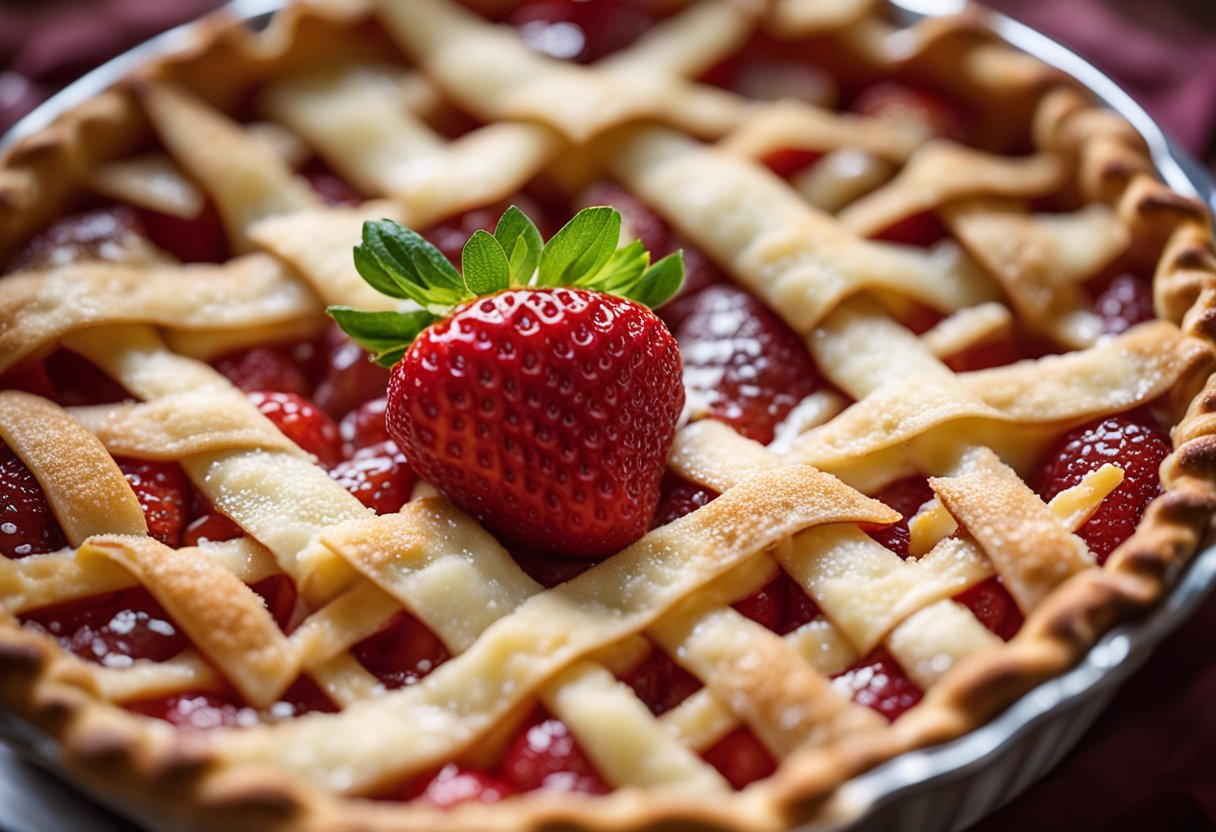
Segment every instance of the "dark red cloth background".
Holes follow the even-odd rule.
[[[1007,808],[972,828],[971,832],[1053,832],[1216,829],[1216,625],[1216,599],[1212,599],[1157,651],[1146,667],[1133,678],[1078,747],[1056,770]],[[1146,2],[1131,0],[987,0],[992,5],[1064,41],[1121,82],[1193,155],[1216,162],[1216,4],[1209,0]],[[216,0],[68,0],[56,3],[0,2],[0,132],[62,85],[111,56],[155,34],[219,4]]]

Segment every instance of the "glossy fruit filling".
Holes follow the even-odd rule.
[[[640,239],[655,259],[683,249],[686,277],[681,293],[658,312],[679,343],[692,417],[717,419],[757,442],[768,444],[796,404],[827,385],[801,339],[756,297],[727,280],[713,262],[628,191],[612,183],[594,187],[584,199],[620,210],[628,233]],[[417,480],[414,467],[391,437],[386,423],[388,371],[368,361],[362,349],[333,326],[314,339],[254,345],[212,358],[212,366],[243,391],[258,410],[377,515],[395,512],[409,500]],[[927,137],[975,144],[976,120],[967,108],[928,86],[911,81],[833,80],[831,73],[804,58],[805,46],[759,40],[702,79],[758,100],[797,98],[920,131]],[[1147,414],[1136,411],[1078,427],[1060,439],[1030,483],[1046,501],[1107,461],[1120,465],[1126,477],[1078,532],[1102,562],[1134,529],[1148,503],[1160,490],[1158,470],[1170,443]],[[610,789],[567,725],[539,707],[523,719],[494,766],[480,768],[452,762],[406,784],[393,796],[443,808],[467,801],[491,802],[537,789],[603,794]],[[164,251],[183,262],[223,262],[231,253],[221,218],[209,202],[197,217],[187,220],[129,206],[105,206],[58,221],[26,246],[12,264],[27,269]],[[110,667],[173,659],[190,642],[146,589],[134,588],[30,612],[22,618],[85,660]],[[596,0],[533,0],[518,5],[506,20],[528,45],[547,56],[591,64],[637,41],[662,14],[661,3]],[[209,501],[174,463],[124,458],[116,461],[141,504],[152,536],[174,548],[235,539],[244,532]],[[191,730],[239,727],[338,707],[305,675],[267,712],[257,713],[232,690],[189,691],[125,704],[128,709]],[[69,545],[36,479],[15,452],[0,444],[0,554],[17,559],[57,551]],[[427,625],[404,611],[350,648],[355,660],[388,690],[414,685],[451,656]],[[3,386],[33,392],[68,406],[120,402],[130,396],[84,358],[63,350],[9,372]],[[654,509],[622,491],[620,516],[602,517],[578,507],[577,490],[538,489],[538,500],[589,525],[647,528],[663,525],[711,502],[718,494],[666,472]],[[892,721],[917,704],[924,694],[881,646],[833,677],[837,690]],[[733,605],[736,612],[778,634],[788,634],[823,614],[813,600],[789,576],[781,573]],[[622,678],[656,716],[669,711],[702,688],[702,682],[657,648]],[[1150,283],[1133,273],[1117,273],[1087,286],[1106,333],[1116,334],[1153,317]],[[701,753],[737,789],[773,773],[777,763],[752,732],[741,726]],[[953,597],[991,631],[1008,640],[1022,626],[1022,614],[999,578],[990,578]],[[933,495],[923,476],[895,482],[877,495],[905,519],[867,533],[902,558],[909,558],[909,520]],[[465,242],[477,230],[493,231],[505,204],[471,210],[424,230],[424,236],[458,265]],[[1007,364],[1033,352],[1014,336],[988,340],[944,360],[959,373]],[[587,560],[528,550],[517,542],[519,564],[544,586],[555,586],[588,568]],[[948,232],[935,213],[910,215],[873,236],[880,241],[926,247],[941,241]],[[274,575],[253,586],[285,633],[302,615],[295,587],[285,575]],[[328,205],[357,204],[362,197],[315,159],[300,172]],[[760,160],[779,176],[792,180],[824,161],[824,151],[782,147]],[[429,404],[451,408],[450,420],[512,421],[507,413],[477,414],[477,402],[460,402],[441,389]],[[520,197],[547,237],[558,224],[527,197]],[[531,432],[560,429],[564,413],[529,422]],[[521,460],[520,478],[545,467],[546,460]],[[922,332],[941,317],[929,312],[909,327]],[[482,346],[473,335],[466,358],[472,367]],[[620,547],[608,533],[601,556]],[[515,397],[541,399],[543,385]]]

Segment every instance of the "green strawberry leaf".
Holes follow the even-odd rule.
[[[467,298],[468,294],[462,276],[438,249],[416,232],[390,220],[364,222],[362,245],[356,248],[364,250],[363,265],[372,259],[382,272],[413,299],[425,306],[455,304]],[[356,255],[356,268],[360,267],[361,259]]]
[[[649,254],[640,241],[635,241],[614,251],[605,265],[596,273],[581,279],[575,284],[607,293],[622,294],[638,282],[649,264]]]
[[[544,244],[540,233],[533,222],[518,207],[511,205],[496,224],[494,236],[500,244],[508,259],[511,285],[528,285],[537,269]]]
[[[465,245],[462,251],[462,269],[467,290],[474,296],[488,295],[507,288],[511,282],[511,273],[506,254],[497,239],[487,231],[478,229]]]
[[[609,261],[618,244],[621,224],[620,214],[614,209],[604,206],[584,208],[550,239],[541,253],[537,286],[575,285],[582,276],[595,274]]]
[[[618,248],[622,217],[615,209],[604,205],[583,209],[545,244],[533,221],[512,205],[501,217],[492,235],[483,229],[474,233],[462,250],[462,275],[437,248],[416,232],[390,220],[364,222],[361,244],[354,247],[354,266],[367,283],[382,294],[422,306],[412,311],[362,311],[336,305],[327,309],[341,329],[383,366],[391,366],[401,359],[417,335],[465,301],[514,286],[577,286],[615,294],[655,308],[676,293],[684,277],[683,252],[676,252],[649,266],[650,255],[639,241]]]
[[[439,317],[426,310],[417,310],[405,312],[381,311],[362,311],[343,306],[331,306],[326,310],[343,331],[349,335],[357,344],[371,354],[374,361],[389,368],[403,355],[406,348],[423,329],[437,321]]]
[[[684,278],[683,251],[677,251],[663,258],[648,269],[641,278],[624,296],[651,308],[656,308],[668,300],[679,290]]]

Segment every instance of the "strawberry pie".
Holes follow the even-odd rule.
[[[1215,258],[1205,209],[1158,181],[1140,135],[1067,78],[1000,42],[978,11],[906,25],[883,2],[795,0],[300,0],[257,33],[222,15],[198,23],[181,51],[159,58],[5,150],[0,169],[0,708],[52,741],[54,765],[92,793],[155,828],[282,830],[780,829],[857,816],[837,787],[896,755],[965,734],[1078,660],[1107,628],[1156,604],[1198,546],[1216,508]]]

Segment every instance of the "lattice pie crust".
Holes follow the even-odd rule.
[[[56,554],[0,562],[0,703],[60,741],[62,768],[95,792],[160,826],[226,829],[780,828],[841,811],[830,799],[838,783],[900,752],[960,735],[1078,658],[1104,629],[1156,601],[1205,533],[1213,508],[1215,262],[1204,210],[1156,182],[1140,137],[1044,66],[999,44],[973,14],[896,29],[871,2],[705,0],[678,10],[631,47],[584,68],[530,53],[514,35],[445,0],[293,5],[258,35],[219,17],[199,27],[193,44],[15,146],[0,169],[0,261],[81,193],[98,193],[189,216],[206,190],[241,256],[221,265],[179,265],[157,251],[0,279],[0,371],[61,346],[85,355],[138,398],[138,403],[65,409],[29,394],[0,391],[0,435],[38,477],[72,547]],[[290,442],[205,360],[223,350],[317,331],[325,303],[391,309],[356,276],[349,253],[364,218],[392,217],[418,227],[512,195],[543,171],[570,194],[606,175],[624,184],[803,335],[819,367],[856,405],[821,398],[800,432],[766,448],[709,419],[680,428],[669,467],[722,496],[563,585],[543,591],[494,539],[440,497],[411,501],[397,514],[375,517]],[[915,69],[1027,135],[1031,153],[1001,156],[788,100],[760,104],[693,80],[762,27],[775,39],[803,38],[882,75]],[[1164,490],[1136,532],[1101,569],[1074,530],[1112,485],[1097,477],[1048,506],[1018,475],[1067,427],[1149,402],[1171,418],[1174,451],[1163,467]],[[445,811],[362,798],[451,759],[473,759],[538,699],[566,723],[615,791],[600,797],[542,792]],[[194,646],[171,660],[116,669],[84,663],[16,621],[25,611],[138,584],[149,588]],[[141,509],[110,455],[178,461],[196,487],[247,533],[243,539],[174,551],[149,537]],[[226,681],[253,707],[270,706],[301,673],[318,683],[342,710],[217,733],[185,733],[114,704]],[[455,657],[417,684],[385,694],[347,650],[403,607],[427,624]],[[924,556],[903,561],[857,528],[898,518],[868,494],[913,471],[928,473],[944,513],[967,534],[935,537]],[[1102,340],[1078,286],[1119,255],[1154,263],[1157,321]],[[881,643],[927,693],[922,703],[891,725],[838,693],[827,679]],[[859,191],[847,178],[797,191],[756,162],[769,151],[788,148],[867,154],[880,178]],[[953,374],[940,359],[1005,327],[1016,317],[1072,351],[996,369]],[[825,615],[782,638],[730,608],[780,568],[816,600]],[[617,677],[655,648],[673,656],[706,687],[658,718]],[[698,753],[742,723],[782,762],[776,774],[738,793]],[[1028,618],[1007,645],[950,597],[996,573]],[[354,208],[325,208],[287,161],[301,142],[372,200]],[[311,613],[288,637],[247,585],[280,572],[294,580]],[[870,241],[865,236],[927,209],[938,212],[953,240],[930,251]],[[447,100],[485,124],[450,142],[432,127]],[[892,315],[907,300],[947,314],[942,324],[917,337]],[[1026,210],[1037,197],[1072,192],[1082,208],[1061,215]],[[256,110],[277,132],[225,115],[256,92]]]

